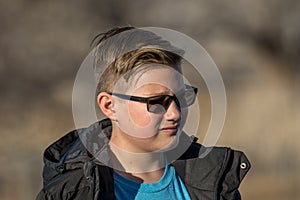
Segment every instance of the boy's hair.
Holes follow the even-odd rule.
[[[115,28],[96,36],[93,41],[96,47],[94,52],[95,56],[94,68],[96,73],[101,74],[97,79],[98,82],[96,94],[103,92],[112,92],[117,81],[124,75],[131,70],[136,69],[146,64],[163,64],[175,68],[176,70],[181,61],[181,57],[184,53],[184,51],[173,46],[167,41],[162,39],[161,37],[149,31],[129,26],[125,27]]]

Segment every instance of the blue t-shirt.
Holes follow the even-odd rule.
[[[114,175],[115,193],[117,200],[149,200],[153,199],[174,200],[191,200],[190,196],[183,182],[176,172],[173,166],[167,164],[163,177],[159,181],[154,183],[148,184],[139,183],[128,179],[122,176],[115,172]]]

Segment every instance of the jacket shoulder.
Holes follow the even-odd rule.
[[[36,200],[46,200],[51,199],[56,200],[78,199],[82,199],[78,197],[84,197],[82,196],[83,194],[86,198],[90,192],[91,188],[90,180],[85,177],[84,174],[83,169],[73,169],[75,170],[70,170],[65,172],[63,171],[45,185],[38,195]]]
[[[180,160],[175,162],[174,165],[179,174],[185,182],[192,197],[196,199],[200,197],[208,197],[205,199],[240,199],[240,195],[238,189],[241,182],[249,170],[251,166],[249,161],[243,152],[226,147],[205,147],[197,143],[193,143],[185,153]]]
[[[246,156],[242,151],[234,150],[230,148],[224,148],[225,153],[224,154],[224,161],[221,169],[219,175],[219,179],[217,183],[217,186],[218,192],[223,199],[241,199],[240,193],[239,193],[238,189],[243,179],[251,168],[251,164]]]
[[[44,152],[43,184],[43,187],[36,199],[38,200],[59,199],[57,200],[76,199],[82,193],[89,194],[87,193],[90,189],[89,179],[87,181],[85,170],[87,164],[90,158],[87,156],[86,152],[81,143],[79,139],[79,135],[81,134],[84,129],[80,129],[71,131],[50,145]]]

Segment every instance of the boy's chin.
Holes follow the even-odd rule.
[[[171,150],[177,147],[178,143],[179,139],[178,141],[178,136],[176,135],[175,134],[170,142],[159,149],[156,151],[161,152],[166,152]]]

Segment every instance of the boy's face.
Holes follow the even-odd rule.
[[[141,102],[129,100],[125,100],[117,97],[113,97],[115,103],[114,107],[117,119],[117,125],[121,133],[131,137],[131,147],[136,147],[136,150],[143,152],[149,152],[158,151],[174,145],[177,141],[179,135],[185,122],[187,114],[187,108],[182,108],[176,103],[174,99],[171,99],[169,104],[162,108],[164,112],[159,112],[157,113],[149,110],[149,105],[145,102]],[[121,85],[124,89],[124,84],[128,84],[127,90],[122,93],[124,94],[139,97],[159,97],[158,104],[161,100],[160,96],[165,95],[173,96],[184,89],[184,82],[181,74],[174,69],[169,67],[154,67],[156,68],[146,70],[142,73],[137,74],[128,82],[119,81],[116,86]],[[150,101],[150,106],[154,102]]]

